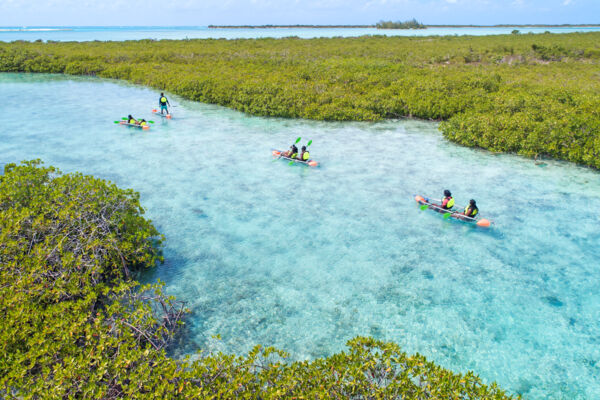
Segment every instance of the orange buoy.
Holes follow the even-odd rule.
[[[415,201],[419,203],[424,202],[425,200],[422,196],[418,195],[416,196],[415,197]]]
[[[490,227],[491,224],[489,220],[485,219],[480,219],[476,224],[481,227]]]

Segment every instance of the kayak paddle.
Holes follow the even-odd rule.
[[[420,208],[421,210],[425,210],[428,209],[428,205],[424,204],[426,205],[421,205]]]

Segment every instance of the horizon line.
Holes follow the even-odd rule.
[[[199,25],[0,25],[0,28],[24,29],[35,28],[128,28],[140,28],[144,27],[153,28],[191,28],[232,27],[304,27],[366,27],[364,28],[376,27],[377,22],[371,24],[259,24],[255,25],[247,24],[239,24],[223,25],[219,24]],[[478,24],[422,24],[427,27],[564,27],[575,26],[577,27],[600,26],[600,23],[584,23],[544,24],[540,23],[530,24],[517,24],[503,23],[501,24],[480,25]],[[389,22],[384,20],[378,22]]]

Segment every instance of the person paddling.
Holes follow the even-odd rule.
[[[282,154],[285,157],[292,158],[296,158],[296,157],[298,153],[298,149],[295,144],[293,144],[290,146],[290,150],[287,151]]]
[[[161,115],[163,114],[163,110],[166,111],[166,114],[169,115],[168,106],[170,107],[170,104],[164,93],[161,92],[159,100],[159,103]]]
[[[128,117],[127,122],[130,124],[136,124],[139,122],[134,118],[133,118],[131,114]]]
[[[301,154],[300,155],[300,160],[304,161],[308,161],[310,157],[310,153],[307,150],[306,146],[302,146],[301,150],[302,150]]]
[[[440,206],[442,210],[451,210],[455,203],[454,199],[451,194],[452,193],[448,190],[444,190],[444,197]]]
[[[467,205],[464,210],[463,215],[467,217],[474,218],[478,213],[478,208],[474,199],[470,199],[468,207]]]

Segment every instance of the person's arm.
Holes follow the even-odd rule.
[[[169,101],[167,98],[167,105],[170,107],[171,106]]]

